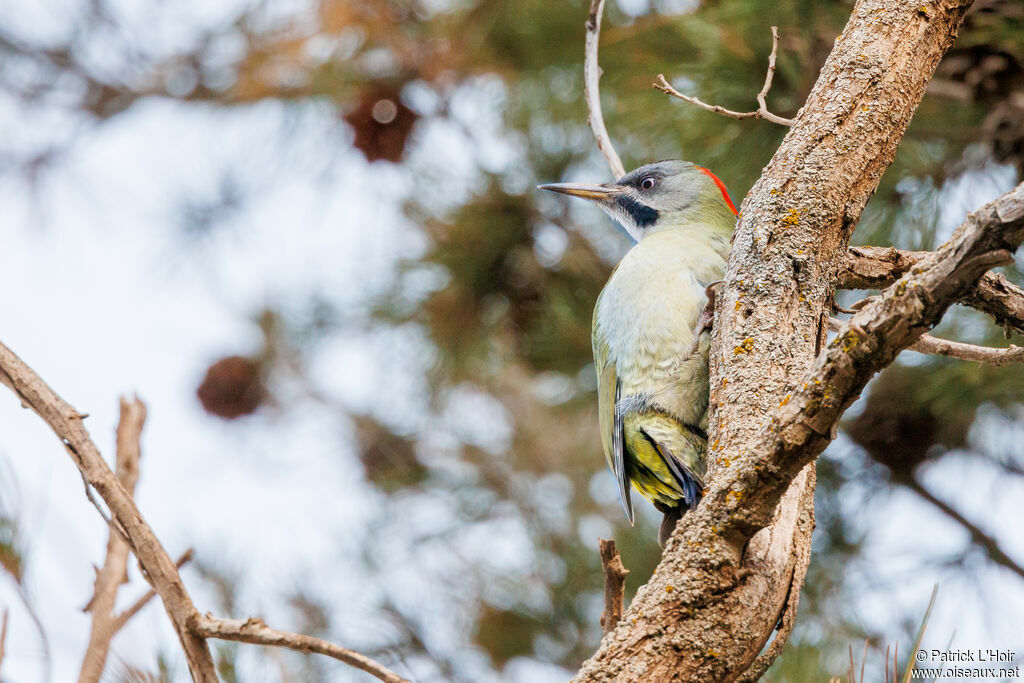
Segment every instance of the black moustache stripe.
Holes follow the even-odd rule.
[[[657,210],[638,201],[627,195],[621,195],[615,199],[617,205],[630,214],[637,226],[643,228],[653,224],[658,220],[659,214]]]

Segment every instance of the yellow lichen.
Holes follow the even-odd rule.
[[[734,349],[734,356],[742,353],[748,353],[752,351],[754,346],[754,340],[749,337],[742,341],[740,345],[736,346]]]
[[[793,227],[799,224],[799,214],[798,210],[794,209],[788,209],[787,216],[782,219],[783,226],[788,227]]]
[[[674,586],[670,585],[666,585],[665,588],[665,592],[670,593],[674,590]]]
[[[791,398],[791,394],[787,394],[780,403],[779,405],[780,407],[785,406],[789,402]]]

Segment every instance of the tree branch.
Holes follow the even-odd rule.
[[[605,633],[611,632],[622,618],[625,580],[630,571],[623,565],[614,540],[599,539],[599,545],[604,577],[604,588],[605,607],[601,619],[601,624]]]
[[[871,298],[843,327],[793,393],[785,397],[754,443],[749,444],[752,458],[763,466],[730,469],[726,475],[727,490],[716,489],[708,502],[725,529],[743,534],[763,525],[772,508],[772,496],[781,494],[791,477],[819,454],[833,438],[837,421],[875,373],[890,364],[898,353],[916,342],[926,330],[937,324],[948,307],[967,294],[989,268],[1011,261],[1013,251],[1024,239],[1024,183],[968,216],[949,241],[879,295]],[[737,491],[759,491],[756,501],[729,494]]]
[[[1024,568],[1007,555],[996,539],[969,520],[949,504],[939,499],[921,484],[917,479],[911,477],[907,480],[901,480],[902,483],[941,511],[965,529],[971,537],[972,542],[984,550],[989,558],[997,564],[1024,578]]]
[[[62,442],[89,486],[98,492],[111,512],[114,521],[120,523],[147,579],[161,599],[181,642],[195,683],[219,683],[216,671],[206,640],[211,637],[285,647],[303,652],[320,653],[350,664],[391,683],[409,683],[396,674],[363,655],[316,638],[269,629],[258,618],[246,621],[222,620],[199,615],[176,569],[190,558],[189,551],[174,565],[152,530],[144,520],[125,484],[134,485],[138,475],[138,438],[146,412],[140,401],[129,405],[122,399],[122,419],[118,431],[118,476],[111,471],[81,423],[82,415],[65,402],[30,368],[0,342],[0,382],[13,390],[25,406],[31,409],[47,423]],[[117,617],[107,616],[109,634],[104,633],[108,648],[110,637],[153,596],[148,593]],[[87,608],[98,611],[97,601],[110,599],[112,609],[118,583],[111,577],[97,580],[96,593]],[[111,540],[122,541],[112,533]]]
[[[89,642],[84,655],[79,677],[79,683],[94,683],[99,681],[104,669],[112,638],[117,632],[113,613],[119,588],[127,579],[127,564],[130,552],[129,546],[110,524],[105,561],[95,576],[93,596],[82,611],[91,612],[92,618]],[[120,418],[116,433],[116,477],[129,496],[133,496],[139,475],[140,439],[146,416],[146,406],[137,398],[130,402],[123,396],[120,401]]]
[[[601,71],[598,62],[598,51],[601,23],[605,0],[591,0],[589,15],[586,24],[584,75],[585,98],[588,111],[588,121],[593,132],[599,149],[605,157],[615,179],[625,176],[625,169],[609,138],[603,117],[600,99],[599,82]]]
[[[928,334],[922,334],[915,343],[907,349],[931,355],[943,356],[968,361],[999,365],[1024,362],[1024,347],[1011,345],[1007,348],[993,348],[938,338]]]
[[[108,466],[81,422],[80,414],[55,393],[38,375],[0,342],[0,375],[21,399],[22,403],[42,418],[60,439],[83,476],[102,498],[116,520],[121,524],[146,575],[161,598],[181,643],[193,678],[198,683],[217,683],[218,679],[212,657],[204,640],[190,631],[187,624],[190,618],[198,613],[189,596],[173,563],[140,512],[131,496]]]
[[[778,45],[778,30],[776,26],[771,26],[773,42],[763,87],[756,97],[759,106],[757,110],[748,112],[735,112],[719,105],[711,105],[694,96],[687,96],[675,89],[667,80],[663,74],[658,74],[658,81],[651,85],[660,91],[711,112],[735,119],[764,119],[783,126],[793,126],[796,120],[779,116],[769,111],[766,104],[766,97],[772,86],[775,71]]]
[[[411,683],[399,675],[365,656],[351,650],[311,636],[281,631],[268,627],[261,619],[253,617],[246,620],[220,619],[207,615],[197,615],[191,623],[193,630],[204,638],[214,638],[270,646],[282,647],[305,653],[314,653],[324,655],[343,662],[366,672],[387,683]]]
[[[901,251],[893,247],[850,247],[839,273],[839,287],[846,289],[876,289],[887,286],[907,272],[917,263],[932,253],[925,251]],[[1011,282],[1002,274],[986,273],[974,289],[957,302],[988,314],[1008,331],[1012,330],[1024,336],[1024,290]]]
[[[0,620],[0,666],[1,668],[5,656],[6,640],[8,627],[9,611],[6,607],[3,612],[2,620]]]
[[[151,588],[144,594],[137,599],[132,605],[116,615],[113,619],[112,628],[115,634],[119,631],[140,611],[157,595],[156,591]],[[183,567],[193,558],[194,550],[191,547],[180,556],[175,564],[176,568],[180,570]]]
[[[998,365],[1024,362],[1024,348],[1012,345],[1006,348],[995,348],[942,339],[929,334],[923,334],[911,345],[906,349],[925,354],[954,358],[960,360]],[[838,331],[842,329],[845,323],[839,319],[830,317],[828,321],[829,331]]]

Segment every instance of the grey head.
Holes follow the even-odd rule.
[[[736,210],[722,182],[707,169],[685,161],[667,160],[644,165],[625,175],[613,184],[593,184],[561,183],[538,185],[539,189],[551,191],[587,199],[594,202],[606,212],[636,241],[661,229],[682,227],[694,224],[705,224],[730,230],[735,222]]]

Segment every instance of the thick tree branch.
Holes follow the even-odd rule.
[[[625,175],[625,169],[609,138],[603,117],[600,99],[599,80],[602,73],[598,63],[598,52],[601,24],[605,0],[592,0],[586,25],[584,76],[585,97],[588,111],[588,121],[594,134],[598,147],[604,156],[616,180]]]
[[[909,271],[913,266],[932,252],[920,251],[905,251],[883,247],[854,247],[849,249],[839,272],[839,287],[846,289],[876,289],[887,286]],[[976,309],[989,315],[1004,328],[1024,335],[1024,290],[1011,282],[1002,274],[986,273],[974,289],[957,302]]]
[[[822,451],[834,436],[837,421],[875,373],[889,365],[898,353],[914,344],[926,330],[937,324],[948,307],[971,291],[983,274],[991,267],[1009,262],[1013,251],[1024,239],[1024,183],[1009,193],[969,215],[946,244],[865,305],[843,327],[793,393],[786,395],[750,446],[752,459],[762,466],[731,469],[725,476],[726,489],[713,490],[709,502],[724,530],[745,534],[763,525],[772,508],[771,497],[782,493],[790,478]],[[736,492],[759,491],[757,499],[752,502]]]
[[[325,655],[360,669],[387,683],[410,683],[408,680],[365,656],[353,651],[323,640],[306,635],[286,632],[270,628],[260,618],[250,618],[246,620],[220,619],[205,615],[196,615],[191,624],[195,632],[203,637],[242,642],[261,645],[283,647],[301,652]]]
[[[99,681],[104,669],[112,638],[116,633],[114,611],[118,591],[121,585],[127,581],[127,565],[131,549],[111,524],[109,531],[105,561],[95,576],[93,596],[83,610],[92,614],[92,621],[89,642],[83,658],[79,679],[80,683],[93,683]],[[140,439],[146,416],[146,406],[136,398],[130,402],[123,396],[120,402],[120,418],[116,433],[116,457],[115,468],[117,479],[128,495],[133,497],[139,474],[139,462],[141,454]]]
[[[651,85],[660,91],[711,112],[735,119],[764,119],[783,126],[790,126],[794,125],[794,119],[779,116],[769,111],[766,102],[766,97],[772,86],[775,71],[778,45],[778,30],[776,26],[771,26],[773,41],[772,49],[769,57],[765,80],[762,89],[756,97],[759,106],[757,110],[748,112],[735,112],[719,105],[711,105],[694,96],[688,96],[680,92],[671,85],[663,74],[658,74],[658,81]]]
[[[198,614],[172,561],[141,514],[132,497],[106,463],[81,421],[81,414],[64,401],[31,368],[0,342],[0,378],[15,391],[24,405],[32,410],[46,422],[62,442],[83,476],[103,499],[112,514],[121,525],[143,570],[160,597],[182,645],[193,679],[198,683],[217,683],[218,679],[212,657],[204,639],[191,632],[188,627],[188,619]]]
[[[625,580],[629,573],[622,562],[614,540],[599,539],[599,545],[604,577],[604,596],[605,608],[600,620],[605,634],[614,629],[622,617],[625,584]]]
[[[900,250],[890,247],[860,246],[849,248],[838,273],[838,287],[842,289],[879,289],[889,286],[921,260],[932,253],[927,251],[910,251]]]

